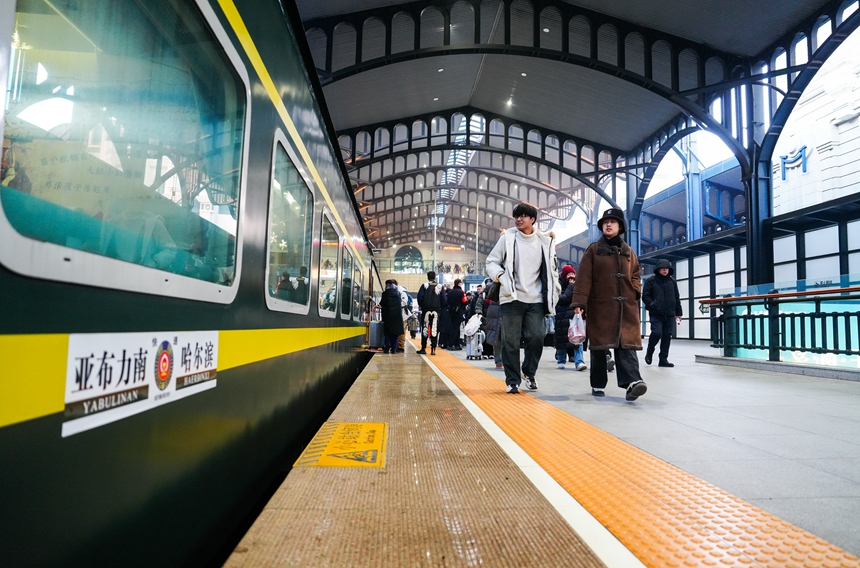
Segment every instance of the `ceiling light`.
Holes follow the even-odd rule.
[[[527,75],[527,73],[523,72],[522,71],[521,76],[526,77]]]
[[[440,99],[437,97],[436,97],[432,100],[437,101]]]
[[[444,70],[444,68],[440,68],[436,71],[439,72],[443,72]]]
[[[550,29],[548,28],[543,28],[542,32],[543,31],[545,33],[549,33],[550,31]]]
[[[507,106],[512,106],[512,98],[507,101]]]

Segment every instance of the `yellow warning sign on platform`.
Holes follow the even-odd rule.
[[[326,422],[296,462],[293,467],[351,467],[380,468],[384,467],[388,423],[376,423],[354,422],[346,423]]]

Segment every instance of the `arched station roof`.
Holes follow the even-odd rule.
[[[432,238],[435,222],[440,240],[478,246],[485,254],[511,222],[509,215],[516,202],[527,201],[540,208],[539,226],[546,229],[554,219],[568,219],[578,207],[593,221],[602,201],[623,207],[636,219],[655,167],[673,144],[689,132],[706,129],[720,137],[737,156],[741,178],[749,179],[769,150],[800,93],[822,62],[860,22],[855,0],[732,0],[716,3],[706,0],[540,0],[475,0],[402,2],[393,0],[296,0],[309,48],[370,239],[374,246]],[[748,199],[752,209],[763,197]]]

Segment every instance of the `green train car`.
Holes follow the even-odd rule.
[[[294,7],[269,0],[0,0],[0,78],[4,83],[0,183],[0,566],[151,566],[206,565],[218,561],[218,545],[225,545],[366,365],[364,299],[372,292],[373,260],[315,79],[306,72],[310,58]]]

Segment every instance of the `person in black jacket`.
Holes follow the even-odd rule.
[[[574,310],[571,304],[575,284],[576,272],[572,266],[566,264],[561,271],[560,280],[563,289],[556,307],[555,322],[555,338],[556,358],[559,369],[564,369],[567,361],[573,362],[576,371],[586,371],[587,367],[583,360],[583,345],[573,345],[568,340],[568,332],[571,320],[574,315]]]
[[[459,278],[454,280],[453,287],[447,292],[446,301],[448,314],[450,318],[450,328],[447,330],[449,334],[445,347],[450,350],[461,350],[462,346],[460,334],[460,327],[464,320],[466,299],[465,295],[461,287],[461,281]]]
[[[682,308],[677,284],[672,277],[673,273],[670,262],[664,259],[658,259],[653,276],[645,281],[642,298],[650,317],[651,331],[645,357],[646,364],[651,365],[656,345],[660,343],[659,360],[658,367],[675,367],[668,360],[668,354],[673,331],[680,322],[682,314]]]
[[[397,349],[397,343],[398,337],[403,331],[403,324],[400,292],[397,286],[396,281],[392,279],[386,281],[386,287],[381,296],[380,305],[383,324],[384,342],[383,349],[383,353],[395,353]]]
[[[431,355],[436,355],[437,337],[439,332],[440,314],[445,308],[445,294],[441,291],[442,287],[436,283],[436,271],[428,271],[427,275],[428,281],[421,286],[418,292],[417,299],[421,313],[422,329],[421,348],[417,353],[422,355],[426,354],[426,348],[429,337],[431,344]]]

